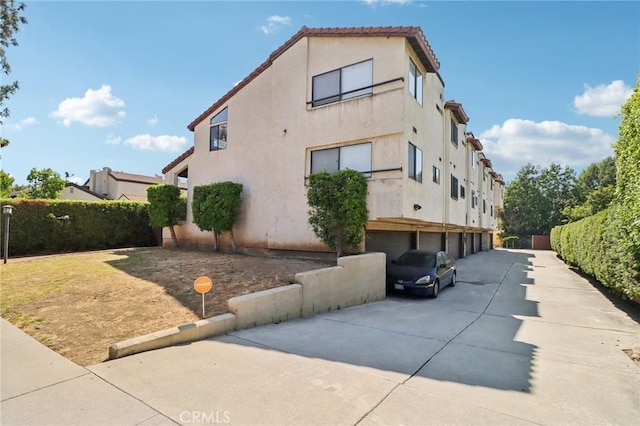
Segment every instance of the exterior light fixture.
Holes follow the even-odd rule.
[[[422,207],[422,206],[418,204],[414,204],[413,207],[415,211],[417,211],[421,209]]]
[[[3,205],[2,208],[2,213],[5,217],[5,225],[4,240],[3,259],[3,263],[6,264],[8,258],[9,236],[9,231],[10,217],[13,212],[13,206],[9,205]]]

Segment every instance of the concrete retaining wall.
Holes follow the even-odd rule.
[[[296,281],[302,285],[302,315],[307,316],[319,313],[348,307],[384,299],[386,295],[385,284],[385,267],[386,257],[384,253],[373,253],[360,255],[338,258],[338,266],[300,273],[296,274]]]
[[[236,316],[236,329],[240,329],[272,323],[276,323],[299,317],[301,316],[302,294],[302,286],[299,284],[292,284],[287,286],[266,290],[232,298],[228,300],[228,310]]]
[[[386,255],[381,252],[338,258],[338,266],[295,274],[299,283],[235,297],[228,300],[228,309],[230,313],[175,327],[114,344],[109,349],[109,359],[114,359],[145,351],[203,339],[245,328],[272,323],[277,323],[302,316],[307,316],[384,299],[386,295],[385,282]]]
[[[109,348],[109,359],[114,359],[149,350],[161,348],[181,343],[195,341],[232,331],[236,328],[236,317],[232,314],[224,314],[214,317],[205,319],[192,323],[182,325],[131,339],[111,345]]]

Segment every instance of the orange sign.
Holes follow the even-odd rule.
[[[203,294],[209,292],[212,288],[212,280],[209,278],[205,276],[199,276],[194,282],[194,289],[199,293]]]

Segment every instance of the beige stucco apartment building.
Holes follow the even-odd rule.
[[[502,206],[503,179],[492,170],[490,161],[481,153],[482,145],[467,129],[468,116],[459,102],[445,101],[443,80],[438,71],[440,64],[419,27],[338,28],[303,28],[273,53],[265,62],[187,126],[194,132],[194,146],[164,168],[165,181],[177,183],[179,177],[188,177],[188,220],[176,230],[183,244],[210,245],[213,240],[212,233],[200,231],[192,221],[190,205],[194,186],[229,180],[244,184],[242,213],[234,232],[238,246],[249,249],[328,251],[308,227],[307,183],[309,174],[317,171],[350,168],[362,171],[368,179],[368,205],[369,213],[364,250],[383,251],[393,258],[409,248],[447,249],[455,258],[491,247],[491,234],[497,230],[497,212]]]

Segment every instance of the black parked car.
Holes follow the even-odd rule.
[[[397,291],[437,298],[440,289],[448,285],[455,286],[456,280],[456,268],[455,261],[444,251],[435,252],[420,250],[408,250],[396,260],[390,262],[387,266],[386,281],[387,291]]]

